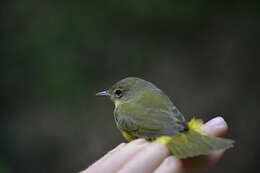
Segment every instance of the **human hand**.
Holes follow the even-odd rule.
[[[209,155],[180,160],[173,156],[167,148],[167,147],[159,142],[149,142],[143,139],[138,139],[128,143],[122,143],[108,153],[88,168],[80,173],[97,173],[101,172],[112,173],[129,173],[127,172],[149,173],[153,172],[158,173],[196,173],[201,172],[206,169],[214,165],[222,156],[224,152],[215,152]],[[226,123],[222,117],[217,117],[204,124],[201,128],[206,134],[214,136],[223,136],[227,132],[228,128]]]

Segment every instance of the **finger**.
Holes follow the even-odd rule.
[[[132,172],[136,172],[149,173],[155,170],[166,157],[170,155],[170,152],[166,146],[159,142],[154,142],[150,144],[147,147],[136,155],[121,169],[120,169],[119,173]]]
[[[194,170],[191,172],[200,172],[212,166],[223,156],[224,152],[223,151],[219,151],[217,152],[213,152],[212,154],[205,156],[201,156],[193,158],[186,159],[182,160],[182,172],[180,173],[186,173],[190,170]],[[207,135],[216,136],[223,136],[228,131],[228,127],[226,122],[225,121],[222,117],[216,117],[209,121],[201,127],[201,131],[202,129]]]
[[[119,150],[114,152],[110,155],[109,155],[100,161],[99,163],[95,164],[87,169],[84,173],[93,172],[97,173],[102,172],[105,170],[106,173],[113,173],[120,169],[128,160],[141,150],[147,145],[150,143],[143,139],[138,139],[127,144]]]
[[[94,165],[99,164],[105,160],[109,158],[109,156],[110,156],[118,151],[126,145],[126,143],[122,143],[120,144],[116,147],[110,151],[108,152],[101,158],[92,165]]]
[[[189,172],[195,173],[199,173],[215,164],[222,156],[223,154],[223,152],[217,152],[219,153],[214,153],[210,155],[206,156],[199,156],[199,157],[182,160],[178,159],[174,156],[170,156],[165,159],[162,163],[155,171],[155,173],[191,173]]]
[[[183,170],[179,173],[188,173],[190,172],[195,173],[199,173],[211,167],[223,156],[223,152],[215,152],[209,155],[204,155],[192,158],[181,160],[182,162],[182,166],[181,170]]]
[[[182,162],[182,161],[178,159],[174,156],[168,156],[161,164],[154,172],[155,173],[181,173],[182,167],[183,167]]]
[[[214,118],[206,123],[201,127],[202,132],[203,131],[207,134],[213,136],[224,136],[228,130],[228,128],[227,124],[223,118],[221,117],[218,117]]]
[[[182,160],[180,160],[173,156],[171,156],[164,160],[161,165],[157,168],[155,172],[158,173],[170,172],[179,173],[190,173],[188,172],[196,173],[200,172],[212,166],[223,156],[224,152],[219,151],[221,152],[215,152],[209,155],[196,157]],[[214,136],[222,136],[227,132],[228,128],[227,124],[226,123],[222,117],[217,117],[209,121],[200,128],[206,133],[206,134]]]
[[[85,173],[89,172],[88,170],[95,166],[99,164],[101,164],[101,162],[102,162],[110,156],[118,151],[126,145],[126,143],[122,143],[120,144],[110,151],[108,152],[102,157],[94,163],[93,164],[89,166],[89,168],[80,172],[81,173]]]

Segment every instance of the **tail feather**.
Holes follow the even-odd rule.
[[[157,139],[159,141],[167,145],[168,147],[175,156],[179,158],[185,158],[192,157],[200,155],[205,155],[210,153],[214,151],[218,151],[221,150],[223,151],[229,148],[233,147],[234,141],[229,139],[222,138],[210,136],[205,135],[200,129],[202,122],[201,120],[197,120],[193,119],[188,124],[189,130],[185,132],[182,132],[179,136],[167,137],[161,137]]]
[[[205,155],[210,153],[213,151],[225,150],[232,147],[233,145],[233,141],[229,139],[227,139],[215,137],[203,135],[193,130],[190,130],[186,132],[181,134],[182,135],[172,137],[170,141],[169,141],[167,145],[176,157],[180,158],[184,158],[191,157],[199,155]]]

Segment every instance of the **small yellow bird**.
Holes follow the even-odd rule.
[[[140,78],[133,77],[129,77],[115,83],[110,89],[97,93],[96,96],[108,96],[115,103],[114,116],[115,121],[118,128],[124,137],[129,141],[131,141],[137,138],[144,138],[151,141],[156,140],[166,145],[177,158],[185,158],[208,154],[213,151],[224,150],[233,147],[234,142],[233,140],[210,136],[203,133],[200,129],[203,123],[201,119],[193,119],[186,123],[184,117],[182,114],[165,94],[153,84]]]

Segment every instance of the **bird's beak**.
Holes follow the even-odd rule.
[[[109,98],[110,94],[108,91],[102,91],[97,93],[96,92],[96,96],[108,96]]]

